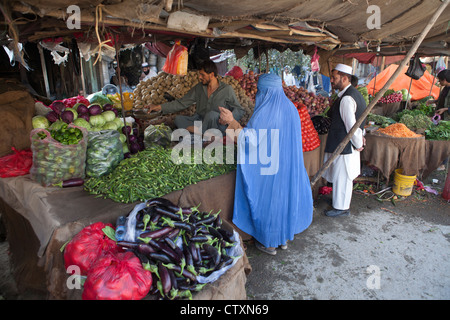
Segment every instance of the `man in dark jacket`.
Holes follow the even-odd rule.
[[[244,110],[241,106],[232,87],[229,85],[219,81],[217,77],[217,68],[214,62],[210,61],[205,61],[199,69],[198,73],[200,82],[186,93],[186,95],[179,99],[159,105],[150,105],[149,112],[154,111],[162,111],[163,114],[174,113],[186,109],[195,103],[196,105],[196,113],[192,116],[184,116],[180,115],[175,118],[175,125],[179,128],[183,128],[192,133],[202,134],[209,129],[219,129],[224,134],[227,127],[219,121],[220,115],[219,106],[230,110],[233,114],[233,116],[238,122],[244,114]],[[202,121],[202,132],[200,132],[193,126],[196,121]]]
[[[332,106],[330,110],[332,120],[325,148],[324,161],[328,160],[352,128],[367,106],[363,97],[356,88],[351,85],[352,71],[352,67],[342,64],[338,64],[332,72],[331,81],[333,89],[339,90],[338,97]],[[365,141],[363,135],[364,121],[352,137],[339,156],[333,162],[323,175],[325,179],[333,184],[332,199],[332,203],[333,209],[325,213],[327,216],[334,217],[349,214],[350,205],[353,188],[353,181],[360,173],[360,153],[364,147]]]

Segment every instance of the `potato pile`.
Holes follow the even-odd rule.
[[[164,96],[165,92],[177,99],[183,97],[190,89],[198,83],[198,75],[196,71],[188,71],[188,73],[184,76],[175,75],[162,72],[150,79],[139,83],[134,91],[134,109],[141,109],[150,104],[161,104],[167,102],[167,100]],[[245,111],[244,117],[240,120],[241,125],[246,125],[252,114],[254,109],[254,104],[242,88],[239,81],[229,76],[224,77],[218,76],[219,80],[232,86],[236,94],[238,100]],[[173,116],[180,114],[193,114],[194,109],[191,107],[186,110],[184,110],[179,113],[173,114]]]

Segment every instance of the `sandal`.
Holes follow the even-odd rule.
[[[280,246],[281,249],[283,250],[287,250],[288,247],[287,243],[285,244]]]
[[[276,255],[276,249],[274,248],[268,247],[270,248],[265,247],[260,243],[256,241],[255,244],[256,248],[263,252],[268,254],[271,255]]]

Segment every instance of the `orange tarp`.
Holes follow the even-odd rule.
[[[424,74],[419,80],[412,80],[412,85],[411,82],[411,78],[406,75],[407,67],[405,67],[403,72],[401,73],[390,87],[389,89],[392,89],[396,91],[404,89],[408,90],[410,85],[411,84],[411,88],[410,92],[411,96],[411,100],[420,100],[430,95],[430,91],[433,81],[438,81],[426,70]],[[382,72],[376,76],[376,83],[375,81],[375,77],[370,81],[367,87],[369,94],[373,96],[375,94],[380,90],[391,77],[393,73],[397,70],[398,66],[393,64],[388,67]],[[440,88],[434,84],[431,94],[436,100],[439,96],[440,92]]]

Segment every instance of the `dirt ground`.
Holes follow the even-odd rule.
[[[394,194],[389,190],[379,194],[364,193],[365,189],[369,190],[372,185],[374,193],[386,188],[382,180],[378,189],[375,184],[360,185],[354,192],[351,207],[351,215],[346,217],[330,218],[323,214],[329,207],[330,195],[319,196],[315,203],[314,218],[310,227],[290,242],[287,250],[279,249],[276,256],[270,256],[257,250],[251,240],[245,243],[247,253],[252,269],[247,279],[246,289],[249,300],[432,300],[450,300],[450,278],[447,273],[450,268],[450,204],[441,197],[445,182],[447,170],[434,172],[422,182],[438,192],[438,195],[423,191],[414,190],[411,196],[394,198]],[[42,297],[18,293],[10,271],[7,234],[0,224],[0,300],[40,299]],[[433,178],[439,181],[433,184]]]

